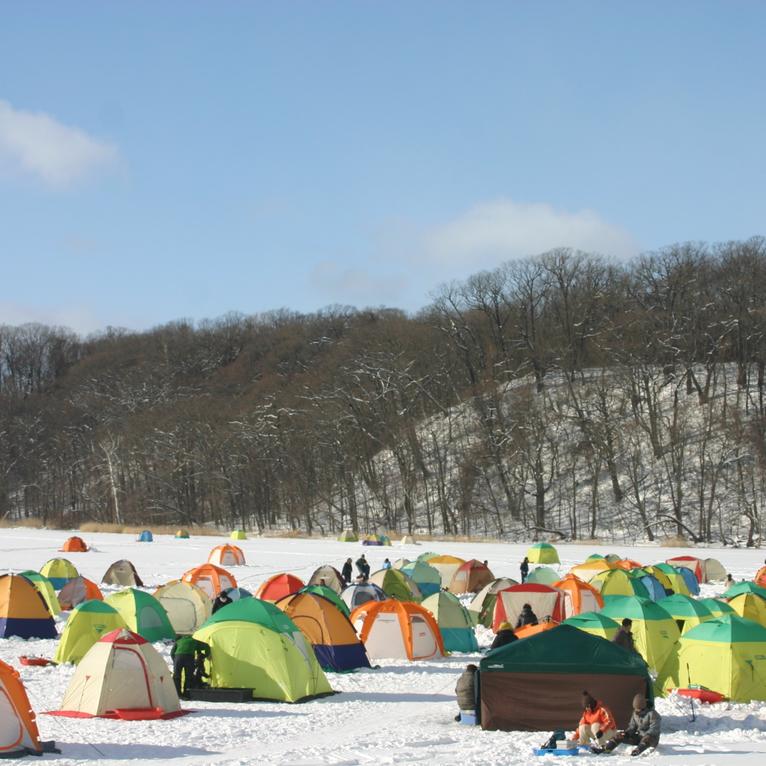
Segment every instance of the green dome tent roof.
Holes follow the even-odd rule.
[[[104,602],[117,610],[122,617],[128,629],[140,635],[148,641],[153,642],[165,639],[175,639],[176,635],[166,611],[159,601],[149,594],[133,588],[129,588],[107,596]]]
[[[326,585],[306,585],[297,592],[302,593],[310,593],[321,596],[330,601],[346,616],[349,616],[350,612],[347,605],[333,589]]]
[[[726,602],[716,598],[704,598],[697,601],[706,606],[714,617],[723,616],[727,614],[732,614],[735,610]]]
[[[651,600],[633,596],[612,596],[607,599],[601,613],[616,620],[627,618],[634,620],[654,621],[672,619],[667,611]]]
[[[737,583],[732,586],[724,593],[722,597],[728,599],[732,598],[743,593],[754,593],[766,599],[766,589],[751,581],[744,581],[746,582]]]
[[[587,561],[598,560],[605,560],[605,555],[597,553],[596,553],[589,555],[586,560]]]
[[[423,561],[427,562],[432,559],[442,554],[435,553],[431,551],[427,551],[422,553],[417,556],[417,561]]]
[[[680,594],[675,594],[655,602],[669,613],[674,619],[681,619],[691,617],[695,617],[703,619],[708,618],[712,616],[709,608],[702,602],[691,597]]]
[[[524,582],[550,585],[558,581],[562,578],[556,571],[549,567],[545,566],[538,566],[528,572],[530,573]]]
[[[706,621],[688,631],[682,638],[686,641],[702,641],[716,643],[747,643],[766,642],[766,628],[757,623],[734,614]]]
[[[551,544],[547,542],[540,542],[534,544],[528,548],[526,555],[530,563],[539,563],[543,564],[560,563],[560,560],[556,548]]]
[[[589,628],[597,628],[618,629],[620,624],[610,617],[599,612],[585,612],[567,618],[562,624],[570,625],[585,630]]]
[[[258,624],[280,633],[293,633],[299,630],[294,622],[280,609],[271,603],[254,597],[237,600],[221,608],[206,621],[202,627],[204,628],[216,623],[234,621],[248,622]]]

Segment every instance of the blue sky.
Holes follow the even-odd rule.
[[[718,241],[766,234],[766,65],[763,51],[766,5],[760,2],[449,2],[321,2],[36,2],[28,0],[4,7],[0,24],[0,323],[62,323],[84,333],[110,325],[142,329],[180,318],[200,319],[234,311],[251,314],[279,307],[309,312],[332,303],[419,309],[439,284],[507,260],[567,245],[621,257],[684,240]]]

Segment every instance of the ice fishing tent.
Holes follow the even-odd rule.
[[[334,590],[325,585],[313,585],[309,584],[300,589],[298,593],[311,593],[315,595],[320,596],[328,600],[348,618],[350,611],[348,606]]]
[[[659,674],[656,684],[658,688],[668,691],[674,688],[685,688],[694,684],[717,692],[736,702],[749,702],[753,700],[766,700],[766,628],[758,624],[734,614],[723,617],[705,621],[680,637],[678,652],[670,656]]]
[[[598,574],[590,580],[590,585],[599,591],[602,597],[613,596],[637,596],[642,598],[649,599],[649,593],[641,581],[637,578],[631,577],[627,571],[620,569],[612,569]]]
[[[707,607],[714,618],[720,617],[735,613],[729,603],[715,598],[704,598],[696,600],[701,604]]]
[[[296,576],[289,573],[281,573],[272,576],[263,582],[256,593],[257,598],[274,603],[288,595],[298,592],[304,586],[304,582]]]
[[[230,539],[235,540],[246,540],[247,536],[245,530],[241,529],[233,530],[230,535]]]
[[[405,574],[417,585],[424,598],[438,592],[441,588],[442,582],[440,572],[425,561],[418,560],[404,565],[400,569]]]
[[[498,592],[493,614],[492,627],[496,633],[502,622],[508,622],[515,627],[524,605],[529,604],[540,622],[549,617],[555,622],[560,622],[564,619],[563,593],[555,588],[540,584],[528,584],[524,583]]]
[[[663,666],[667,658],[674,650],[674,646],[680,635],[676,621],[660,606],[651,600],[628,596],[615,596],[608,599],[602,613],[620,623],[625,617],[632,619],[632,632],[637,650],[646,661],[649,667],[655,671]]]
[[[604,601],[597,589],[573,575],[569,574],[551,585],[564,593],[563,606],[563,613],[566,618],[585,612],[597,611],[603,607]]]
[[[691,570],[694,574],[698,582],[704,582],[704,562],[698,558],[693,556],[684,555],[682,556],[677,556],[672,558],[666,559],[666,563],[678,569],[682,567]]]
[[[389,596],[377,585],[368,582],[368,583],[351,584],[344,589],[341,594],[341,598],[351,611],[352,610],[369,601],[385,601]]]
[[[9,665],[0,660],[0,758],[19,758],[28,754],[39,755],[43,754],[43,746],[40,740],[34,712],[33,712],[24,686],[17,672]]]
[[[378,570],[369,577],[369,582],[378,585],[389,597],[397,599],[401,601],[418,601],[422,600],[422,594],[416,583],[403,572],[405,571],[390,568]]]
[[[745,581],[736,583],[728,588],[721,597],[730,600],[739,595],[745,593],[752,593],[766,599],[766,588],[762,587],[751,581]]]
[[[68,618],[58,643],[55,656],[55,663],[79,663],[93,645],[105,635],[115,630],[127,628],[126,624],[119,612],[112,606],[102,601],[84,601],[74,608]]]
[[[57,634],[54,621],[43,597],[32,582],[19,575],[8,574],[0,576],[0,639],[15,636],[22,638],[56,638]]]
[[[224,544],[215,547],[211,551],[208,558],[208,563],[220,566],[244,566],[246,562],[244,553],[238,546],[229,544]]]
[[[231,601],[235,601],[239,600],[243,598],[252,598],[253,594],[249,591],[245,589],[240,587],[234,588],[228,588],[223,590],[222,593],[225,593]]]
[[[532,545],[526,552],[526,557],[530,563],[545,564],[559,564],[560,560],[556,548],[551,544],[547,542],[540,542]]]
[[[188,530],[184,529],[180,529],[176,531],[175,536],[176,539],[189,539],[190,537]]]
[[[311,643],[320,666],[325,670],[339,672],[370,666],[364,646],[360,641],[347,615],[341,612],[332,602],[320,595],[309,592],[300,592],[288,596],[277,602],[276,606],[285,612]]]
[[[689,589],[683,576],[676,568],[671,565],[663,563],[659,563],[652,566],[644,567],[644,570],[652,574],[662,583],[663,587],[668,588],[674,593],[679,593],[683,595],[690,595]],[[665,579],[658,574],[661,572]]]
[[[438,555],[428,559],[427,563],[439,571],[441,582],[441,586],[446,587],[449,585],[455,573],[462,565],[466,563],[464,559],[455,556],[447,555]],[[421,561],[421,556],[417,558]]]
[[[648,597],[655,601],[659,601],[667,597],[667,591],[660,581],[654,575],[647,572],[642,568],[629,571],[629,575],[640,582],[648,593]]]
[[[149,529],[144,530],[138,535],[137,540],[139,542],[153,542],[153,534]]]
[[[748,619],[766,627],[766,600],[755,593],[742,593],[729,600],[728,604],[738,616]]]
[[[184,573],[181,580],[200,587],[212,600],[223,590],[237,586],[236,578],[223,568],[213,564],[208,563],[193,568]]]
[[[139,634],[144,638],[152,642],[167,639],[175,639],[175,632],[169,620],[167,613],[160,603],[152,596],[142,591],[130,588],[110,595],[104,601],[119,612],[129,630]]]
[[[406,545],[416,545],[418,544],[415,539],[412,535],[404,535],[401,540],[399,544]]]
[[[711,558],[706,558],[704,561],[704,582],[725,581],[727,572],[722,565],[717,559]]]
[[[54,558],[45,563],[40,570],[41,574],[48,578],[55,589],[59,590],[71,579],[78,576],[78,572],[74,565],[66,559],[60,558]]]
[[[762,566],[756,573],[753,579],[754,582],[758,585],[766,588],[766,566]]]
[[[340,594],[344,587],[343,578],[336,568],[330,565],[323,565],[316,569],[308,580],[308,585],[323,585],[333,590],[336,594]]]
[[[441,635],[437,624],[430,612],[417,604],[390,599],[382,602],[368,602],[356,608],[351,614],[350,618],[367,650],[370,659],[387,658],[396,658],[413,660],[425,660],[445,654]]]
[[[85,542],[79,536],[72,536],[67,539],[61,547],[60,551],[65,552],[87,552],[89,549]]]
[[[293,702],[333,693],[324,673],[318,663],[314,652],[304,635],[290,618],[274,605],[256,598],[250,598],[237,601],[218,610],[192,637],[210,645],[211,653],[209,663],[211,689],[252,689],[253,698]]]
[[[441,591],[426,598],[421,605],[432,614],[438,625],[442,638],[445,651],[452,652],[478,652],[478,644],[474,633],[472,617],[456,596],[446,591]]]
[[[181,709],[170,669],[161,656],[145,638],[125,629],[119,629],[108,633],[95,643],[79,663],[65,693],[61,708],[56,714],[75,717],[94,717],[125,718],[133,720],[173,717],[179,714]]]
[[[93,582],[81,576],[72,579],[63,587],[59,593],[58,599],[62,609],[66,611],[83,602],[90,600],[103,600],[103,594],[97,585]]]
[[[585,612],[567,618],[562,624],[569,625],[592,635],[601,637],[611,641],[619,629],[619,624],[611,618],[598,612]]]
[[[707,606],[700,601],[688,596],[675,594],[657,602],[676,622],[680,632],[683,634],[705,621],[714,618]]]
[[[694,572],[689,568],[682,566],[678,566],[677,571],[683,579],[688,590],[689,595],[698,595],[700,591],[699,582],[695,576]]]
[[[417,558],[417,561],[422,561],[429,562],[432,558],[437,558],[440,554],[431,551],[425,551],[427,552],[420,553]]]
[[[494,580],[479,591],[469,604],[468,609],[475,624],[481,624],[485,627],[491,627],[497,592],[519,584],[511,578],[502,577]]]
[[[112,585],[118,585],[124,587],[143,587],[143,583],[134,566],[130,561],[123,559],[115,562],[107,569],[102,579],[102,583]]]
[[[532,637],[506,645],[488,653],[480,662],[480,707],[482,729],[513,731],[521,730],[546,731],[558,729],[572,730],[573,712],[581,709],[582,692],[586,689],[610,709],[619,727],[626,728],[632,712],[632,700],[635,694],[652,695],[651,682],[646,664],[640,657],[602,638],[588,634],[569,625],[561,625]]]
[[[495,579],[489,567],[482,562],[475,559],[471,559],[459,567],[453,576],[448,588],[452,594],[476,593]]]
[[[357,534],[351,529],[347,529],[342,531],[338,538],[338,541],[343,542],[357,542],[358,538]]]
[[[62,605],[50,580],[46,577],[38,572],[30,570],[19,573],[33,584],[43,598],[50,613],[53,617],[60,613],[62,609]]]
[[[190,635],[201,626],[212,615],[212,601],[203,589],[193,584],[179,580],[174,580],[158,588],[153,594],[154,598],[158,601],[165,611],[176,635]]]
[[[569,573],[574,575],[586,582],[590,582],[594,577],[603,572],[614,569],[613,565],[605,559],[593,559],[574,566],[570,568]]]
[[[528,583],[535,583],[551,585],[560,579],[560,574],[548,566],[540,565],[531,570],[525,580]]]

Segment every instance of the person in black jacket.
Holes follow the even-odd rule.
[[[529,603],[523,605],[523,607],[518,619],[515,627],[518,629],[527,625],[538,625],[538,620]]]
[[[232,600],[225,591],[221,591],[218,595],[213,602],[212,609],[213,614],[217,612],[220,609],[232,603]]]
[[[490,647],[490,651],[518,640],[509,622],[503,622],[498,626],[498,631]]]
[[[343,566],[341,571],[341,575],[344,585],[350,584],[353,571],[352,559],[348,557]]]
[[[631,630],[632,626],[632,620],[629,618],[624,618],[619,629],[613,638],[612,642],[631,652],[636,652],[634,641]]]
[[[359,576],[364,582],[369,578],[370,570],[370,566],[366,559],[365,555],[363,554],[357,559],[355,563],[358,571],[359,571]]]
[[[525,583],[528,576],[529,570],[529,564],[528,557],[525,557],[520,566],[521,582]]]

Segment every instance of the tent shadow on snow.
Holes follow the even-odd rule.
[[[211,718],[244,718],[253,719],[266,718],[299,717],[307,717],[309,713],[294,712],[287,710],[253,710],[248,708],[252,706],[252,703],[244,703],[242,708],[195,708],[195,713],[194,718],[198,719],[206,717]],[[273,704],[280,705],[283,703],[277,702]]]
[[[108,760],[127,759],[137,760],[142,759],[148,760],[161,758],[166,759],[171,759],[192,756],[211,756],[211,764],[222,756],[219,751],[180,744],[176,746],[144,744],[138,743],[120,743],[95,741],[93,742],[58,742],[63,757],[94,760],[94,748],[104,753],[101,757]]]
[[[448,701],[455,703],[455,694],[432,694],[400,692],[365,692],[356,691],[352,692],[343,692],[332,697],[315,700],[321,704],[331,704],[335,703],[342,704],[355,701],[364,702],[419,702],[442,703]]]

